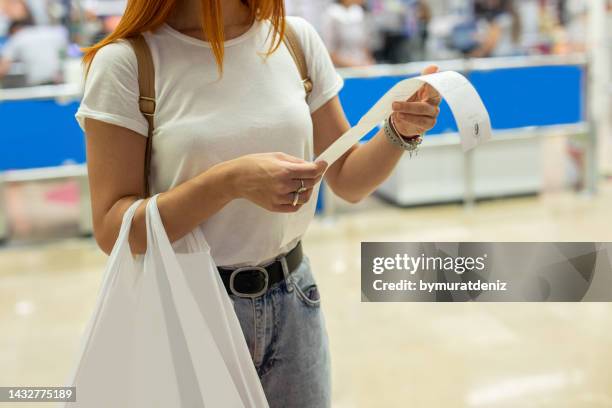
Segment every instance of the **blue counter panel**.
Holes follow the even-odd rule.
[[[539,67],[527,67],[486,71],[473,71],[468,77],[481,96],[489,112],[494,129],[509,129],[530,126],[537,126],[578,123],[584,120],[583,77],[583,69],[579,66],[543,66]],[[365,112],[394,84],[408,77],[403,75],[391,77],[361,78],[347,79],[340,95],[341,100],[350,123],[354,125]],[[457,131],[456,124],[448,106],[443,101],[437,124],[427,135],[432,135]],[[371,132],[365,139],[373,136]]]
[[[494,129],[506,129],[522,127],[577,123],[584,119],[583,97],[584,81],[583,68],[579,66],[544,66],[472,72],[469,77],[481,96],[490,113]],[[81,163],[85,161],[84,137],[74,118],[79,103],[60,104],[53,100],[0,102],[0,171],[10,169],[22,169],[60,165],[68,162]],[[353,125],[392,85],[407,77],[401,76],[346,79],[340,97],[349,120]],[[456,125],[448,106],[443,102],[437,124],[428,134],[433,135],[456,130]]]
[[[0,151],[0,171],[6,170],[23,169],[61,165],[67,163],[85,163],[85,148],[84,137],[74,117],[78,107],[79,103],[59,104],[53,100],[27,100],[0,103],[0,142],[3,147]]]
[[[475,71],[469,75],[469,79],[478,91],[490,114],[493,128],[498,129],[508,129],[529,126],[539,126],[577,123],[584,120],[584,80],[583,69],[579,66],[543,66],[539,67],[501,69],[486,71]]]

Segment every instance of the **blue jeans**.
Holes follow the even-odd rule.
[[[311,272],[309,260],[304,256],[302,262],[289,276],[289,280],[278,283],[272,286],[267,293],[257,298],[241,298],[231,295],[252,359],[262,383],[270,408],[325,408],[331,406],[331,390],[330,361],[328,341],[324,318],[320,308],[320,299],[316,284]]]

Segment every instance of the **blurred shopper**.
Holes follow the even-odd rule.
[[[364,0],[340,0],[336,3],[332,4],[325,10],[323,27],[322,29],[323,39],[330,53],[333,63],[338,67],[351,67],[371,65],[374,61],[371,51],[370,31],[364,7]]]
[[[410,40],[406,34],[405,29],[406,14],[407,14],[405,1],[401,0],[371,0],[369,3],[371,10],[373,23],[376,29],[378,41],[373,53],[377,61],[385,63],[398,63],[407,61],[410,47]]]
[[[373,53],[377,61],[388,63],[400,63],[425,59],[425,47],[429,34],[429,25],[431,18],[430,6],[426,0],[372,0],[368,3],[371,7],[372,21],[376,28],[378,43]]]
[[[427,41],[429,37],[429,24],[431,20],[431,10],[426,0],[416,0],[411,5],[412,10],[410,14],[411,17],[408,21],[408,37],[409,35],[411,45],[409,59],[411,61],[418,61],[426,59],[425,51]]]
[[[0,13],[6,16],[9,21],[18,21],[27,20],[34,21],[29,7],[25,0],[0,0]]]
[[[62,26],[35,26],[31,19],[13,21],[9,29],[9,39],[0,51],[0,79],[8,74],[12,65],[17,62],[21,63],[25,71],[26,83],[29,86],[58,83],[62,81],[62,62],[68,46],[68,35],[66,29]]]
[[[313,25],[318,32],[321,32],[323,26],[324,10],[336,0],[285,0],[286,15],[291,16],[298,16],[303,18]]]
[[[538,52],[544,40],[540,30],[540,0],[521,0],[515,5],[521,24],[521,31],[520,40],[521,48],[528,54],[540,53]]]
[[[588,4],[580,0],[565,1],[561,4],[562,8],[559,13],[559,18],[560,22],[554,36],[555,42],[553,49],[553,53],[560,54],[564,54],[581,52],[585,52],[586,48],[588,28]]]
[[[55,1],[47,0],[27,0],[26,3],[32,14],[33,20],[36,25],[48,25],[52,23],[50,18],[49,11],[51,5]]]
[[[477,37],[478,47],[471,51],[469,56],[474,57],[507,56],[516,55],[520,49],[519,45],[521,29],[519,16],[515,9],[513,0],[476,0],[474,3],[474,12],[477,25]]]
[[[350,128],[338,96],[342,83],[320,38],[312,26],[302,18],[284,18],[283,0],[145,0],[128,2],[127,10],[113,34],[87,50],[84,59],[88,67],[84,95],[77,117],[87,136],[87,162],[92,204],[94,235],[100,247],[109,254],[116,241],[124,213],[139,197],[146,197],[149,183],[153,194],[160,193],[157,201],[166,232],[177,252],[189,252],[190,232],[197,228],[205,235],[213,258],[223,276],[271,408],[298,407],[328,408],[331,404],[328,338],[320,305],[321,300],[307,257],[303,256],[300,240],[307,226],[300,224],[299,236],[287,243],[288,215],[317,197],[312,193],[328,165],[312,161]],[[423,133],[435,125],[441,97],[434,89],[426,85],[408,100],[395,101],[383,128],[366,143],[356,144],[326,170],[325,179],[335,194],[350,202],[358,202],[375,190],[391,173],[406,150],[412,151],[421,143]],[[155,104],[145,104],[140,96],[137,62],[133,48],[125,39],[142,34],[155,54]],[[310,81],[301,81],[290,53],[281,38],[285,23],[290,24],[302,49]],[[133,253],[146,252],[145,200],[136,212],[129,239]],[[152,141],[151,174],[145,172],[147,141]],[[367,62],[368,55],[360,47],[360,62]],[[438,67],[428,66],[422,73],[435,73]],[[237,273],[238,266],[243,266],[249,273]],[[272,57],[261,58],[267,50]]]

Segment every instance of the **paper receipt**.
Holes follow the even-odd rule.
[[[479,95],[469,81],[462,75],[453,71],[446,71],[403,80],[394,85],[388,92],[377,101],[367,113],[363,115],[357,124],[346,132],[315,159],[326,161],[330,166],[371,130],[382,123],[392,112],[391,106],[394,101],[399,101],[408,99],[423,85],[427,83],[437,90],[446,101],[456,121],[462,146],[464,152],[473,148],[491,138],[491,127],[489,115]],[[284,246],[296,238],[303,234],[314,215],[319,188],[319,183],[313,189],[312,198],[299,211],[287,215],[288,219],[287,226],[282,244]]]

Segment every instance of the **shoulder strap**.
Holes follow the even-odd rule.
[[[144,168],[144,192],[146,198],[150,195],[149,182],[153,136],[154,124],[154,115],[156,107],[155,92],[155,71],[151,53],[147,43],[143,36],[140,34],[128,39],[133,47],[137,59],[138,71],[139,95],[139,108],[148,123],[148,134],[145,153]]]
[[[309,75],[306,59],[298,35],[290,24],[286,22],[285,35],[283,36],[283,40],[297,67],[307,96],[312,92],[313,85]]]

